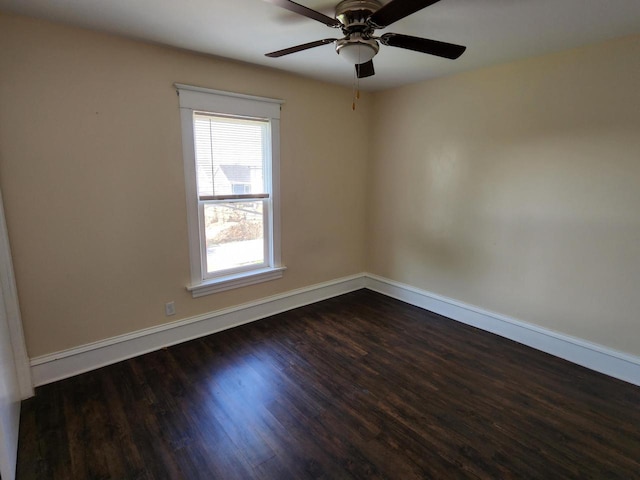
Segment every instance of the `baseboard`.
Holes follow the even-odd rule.
[[[498,335],[564,359],[590,369],[640,386],[640,358],[533,325],[448,298],[372,274],[366,273],[364,287],[452,319]]]
[[[363,288],[364,284],[364,276],[359,274],[287,292],[230,308],[216,311],[142,330],[42,356],[32,358],[30,362],[34,384],[38,386],[73,376],[149,352],[214,333],[289,310]]]
[[[179,343],[204,336],[302,306],[364,288],[401,300],[408,303],[556,356],[593,370],[640,386],[640,358],[527,323],[369,273],[364,273],[310,286],[226,309],[220,310],[119,336],[31,359],[30,363],[34,385],[38,386],[46,384]]]

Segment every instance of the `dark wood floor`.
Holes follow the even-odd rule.
[[[366,290],[362,290],[150,354],[37,389],[36,397],[24,402],[20,434],[18,479],[349,479],[475,478],[490,479],[640,479],[640,388],[600,375],[550,356]]]

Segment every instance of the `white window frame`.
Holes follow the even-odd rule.
[[[191,280],[187,288],[194,298],[222,291],[280,278],[286,268],[281,264],[280,245],[279,182],[280,134],[280,112],[283,101],[180,84],[175,84],[179,98],[182,129],[182,137],[190,260]],[[200,214],[197,186],[193,117],[194,111],[233,116],[265,119],[269,121],[271,155],[270,172],[266,172],[269,189],[269,207],[264,223],[266,240],[265,265],[255,268],[209,278],[206,274],[202,242],[203,220]]]

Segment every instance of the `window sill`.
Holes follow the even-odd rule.
[[[187,286],[187,290],[191,292],[193,298],[195,298],[220,292],[272,280],[277,279],[282,277],[286,267],[271,267],[220,277],[203,281],[203,282]]]

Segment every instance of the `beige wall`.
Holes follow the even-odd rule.
[[[640,355],[640,295],[640,129],[640,37],[623,39],[596,46],[459,75],[364,97],[355,113],[350,110],[352,91],[267,69],[19,17],[0,15],[0,181],[3,192],[29,353],[33,357],[355,273],[365,270],[618,350]],[[285,99],[282,124],[282,253],[288,270],[282,279],[194,300],[185,290],[189,275],[179,117],[173,82]],[[164,302],[176,300],[177,316],[164,317]]]
[[[640,36],[590,47],[486,69],[376,94],[375,99],[368,227],[369,271],[433,292],[628,353],[640,355],[640,49]]]
[[[364,269],[364,182],[367,108],[370,103],[364,97],[355,113],[351,111],[351,90],[252,66],[24,18],[0,15],[0,184],[3,191],[28,350],[33,357],[360,272]],[[184,286],[190,281],[178,102],[173,82],[284,99],[281,129],[282,258],[288,269],[283,279],[192,300]],[[178,315],[165,318],[164,303],[174,299]],[[349,130],[349,142],[338,140]]]

